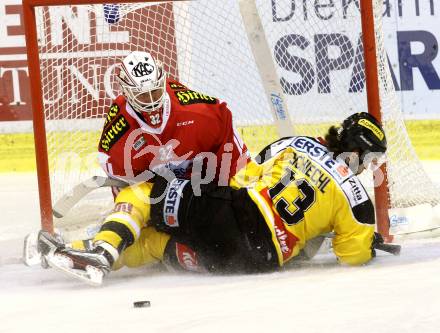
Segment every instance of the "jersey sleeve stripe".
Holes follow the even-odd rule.
[[[122,213],[112,213],[105,219],[104,223],[107,222],[115,220],[118,220],[126,222],[135,232],[136,233],[136,237],[137,239],[140,235],[140,227],[129,215]]]

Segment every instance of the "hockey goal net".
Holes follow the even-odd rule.
[[[52,228],[51,206],[64,194],[81,181],[102,173],[97,161],[96,151],[106,109],[119,91],[113,74],[115,65],[132,50],[148,50],[165,64],[165,68],[170,75],[193,89],[226,100],[233,113],[235,123],[251,151],[255,152],[281,135],[289,134],[319,136],[332,124],[337,124],[345,117],[355,112],[368,111],[365,79],[360,1],[337,1],[323,2],[279,0],[214,0],[135,2],[105,5],[102,1],[72,0],[68,1],[44,0],[24,0],[24,6],[33,101],[42,218],[45,228]],[[389,201],[392,233],[432,229],[440,224],[435,218],[440,196],[438,190],[425,174],[409,140],[389,70],[382,32],[382,0],[364,0],[373,2],[373,15],[365,18],[370,26],[374,24],[377,64],[374,69],[378,79],[382,121],[386,130],[389,146],[387,157],[388,181],[384,191]],[[107,188],[92,193],[78,204],[68,217],[54,220],[55,226],[74,225],[73,216],[78,221],[97,221],[113,200]],[[271,88],[283,90],[285,99],[284,105],[282,94],[270,92]],[[373,188],[368,175],[364,179],[368,188]]]

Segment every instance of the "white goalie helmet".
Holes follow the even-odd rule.
[[[148,52],[133,51],[122,62],[119,67],[120,70],[117,78],[123,92],[131,106],[137,111],[150,113],[156,111],[162,107],[165,90],[166,78],[166,74],[160,61],[156,61]]]

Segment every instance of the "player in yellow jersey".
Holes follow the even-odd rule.
[[[94,239],[94,249],[86,251],[78,251],[59,244],[45,232],[40,235],[40,248],[51,266],[58,268],[83,279],[98,283],[109,270],[124,266],[137,266],[160,261],[175,269],[215,272],[259,272],[277,269],[299,254],[310,240],[325,233],[334,232],[333,250],[341,263],[353,265],[363,264],[372,259],[375,221],[374,207],[367,193],[356,175],[365,168],[365,158],[371,158],[371,153],[382,154],[386,151],[386,135],[379,123],[368,113],[359,113],[346,118],[340,128],[331,127],[323,143],[313,138],[300,136],[281,139],[266,147],[257,157],[258,163],[251,163],[232,178],[229,188],[215,185],[205,185],[200,188],[194,187],[189,180],[175,179],[169,183],[159,178],[154,184],[143,183],[122,190],[116,200],[114,211],[107,217],[101,230]],[[150,205],[150,198],[160,198],[158,203]],[[353,156],[360,164],[353,162]]]

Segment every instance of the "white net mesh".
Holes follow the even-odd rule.
[[[278,73],[284,90],[288,95],[288,106],[296,134],[304,134],[312,136],[322,135],[330,123],[340,122],[344,118],[355,112],[368,112],[366,94],[359,1],[337,1],[318,6],[311,3],[300,8],[290,1],[257,1],[260,15],[265,27],[265,32],[279,69]],[[382,24],[382,1],[374,0],[376,41],[382,119],[388,140],[387,164],[390,199],[392,207],[406,207],[426,203],[437,205],[440,201],[440,193],[426,174],[415,153],[408,136],[390,72],[387,56],[385,51]]]
[[[52,192],[54,202],[70,188],[93,175],[102,174],[96,160],[97,145],[106,107],[119,92],[113,75],[114,65],[132,50],[148,50],[163,63],[170,76],[176,78],[191,88],[227,101],[245,141],[254,153],[276,138],[276,130],[272,125],[274,121],[241,19],[237,1],[198,0],[131,4],[37,7],[37,19],[45,111]],[[331,1],[327,3],[257,0],[257,5],[269,46],[273,53],[281,84],[288,98],[289,112],[294,124],[294,134],[321,136],[330,124],[336,124],[352,113],[367,110],[361,37],[360,15],[357,1]],[[412,148],[407,134],[389,70],[381,30],[381,1],[375,0],[377,41],[383,118],[389,142],[388,163],[391,202],[393,206],[406,206],[425,202],[439,203],[439,193],[425,174]],[[98,204],[99,210],[111,202],[111,196],[107,190],[108,195],[92,195],[83,205]],[[81,220],[90,215],[89,210],[78,206],[74,215]]]

